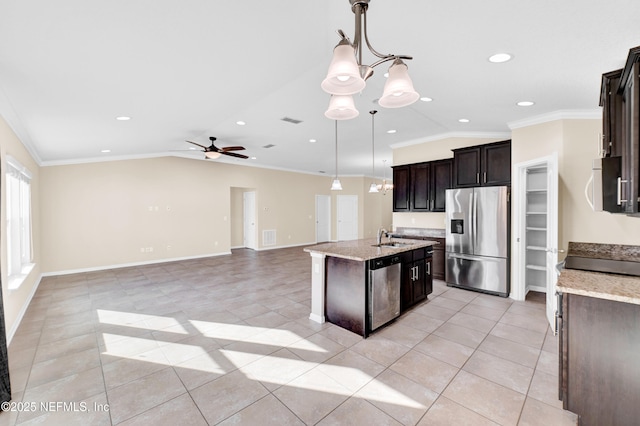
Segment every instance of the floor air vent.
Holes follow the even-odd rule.
[[[263,236],[262,234],[263,242],[263,246],[272,246],[276,245],[276,230],[263,230]]]

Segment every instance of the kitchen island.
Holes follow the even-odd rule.
[[[357,240],[327,243],[304,248],[312,257],[312,303],[310,319],[320,323],[328,321],[366,337],[373,331],[382,326],[419,301],[424,300],[431,291],[431,260],[432,246],[438,244],[436,241],[422,240],[392,239],[380,243],[375,239]]]
[[[559,300],[558,318],[559,344],[559,395],[565,409],[578,414],[580,425],[623,424],[637,424],[640,414],[640,319],[640,268],[640,247],[609,244],[577,243],[570,242],[565,268],[561,272],[557,285]],[[617,273],[594,272],[593,269],[601,271],[612,271]]]

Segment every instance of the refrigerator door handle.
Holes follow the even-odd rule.
[[[478,245],[478,222],[477,218],[478,214],[477,209],[477,195],[474,190],[472,197],[472,224],[473,230],[472,228],[473,236],[473,253],[476,253],[476,249]]]
[[[454,253],[448,253],[448,258],[452,258],[475,261],[481,260],[487,262],[499,262],[499,261],[504,258],[495,258],[483,256],[466,255],[462,254]]]

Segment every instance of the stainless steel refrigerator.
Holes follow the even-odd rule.
[[[446,191],[446,279],[447,285],[494,294],[505,297],[509,296],[510,288],[509,258],[510,248],[510,240],[509,187],[504,186],[451,189]]]

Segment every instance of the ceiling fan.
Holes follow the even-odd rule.
[[[217,138],[215,137],[209,137],[212,143],[209,147],[204,146],[198,143],[186,140],[186,142],[196,145],[202,148],[206,158],[209,159],[217,159],[222,155],[226,155],[244,159],[248,159],[248,156],[232,152],[233,151],[245,150],[245,148],[241,146],[234,146],[219,148],[214,145],[214,143]]]

